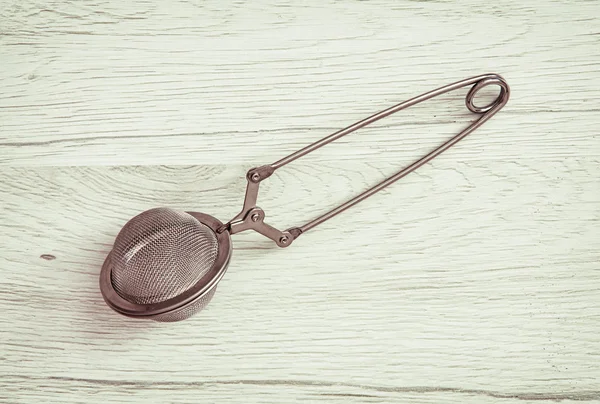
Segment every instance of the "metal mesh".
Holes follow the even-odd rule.
[[[130,220],[123,228],[117,237],[111,254],[113,263],[111,278],[114,289],[123,298],[135,304],[151,304],[158,303],[177,296],[194,286],[211,268],[215,262],[218,250],[218,243],[215,233],[208,227],[189,214],[165,208],[156,208],[144,212]]]

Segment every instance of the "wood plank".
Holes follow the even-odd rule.
[[[475,141],[478,148],[492,150],[483,158],[505,160],[516,156],[555,157],[559,151],[569,156],[600,154],[600,146],[595,136],[600,123],[597,30],[594,17],[600,13],[599,2],[586,2],[570,8],[554,2],[532,7],[509,0],[481,8],[475,0],[457,5],[433,2],[407,3],[391,8],[386,2],[357,3],[347,7],[330,2],[320,6],[289,3],[287,9],[266,1],[260,6],[228,7],[216,0],[201,6],[182,0],[167,8],[156,3],[128,4],[105,2],[102,6],[67,4],[54,8],[27,2],[7,8],[2,15],[5,24],[0,39],[0,86],[0,165],[71,165],[210,164],[271,162],[329,133],[388,106],[447,83],[487,71],[502,72],[513,88],[513,97],[499,122],[490,122]],[[468,117],[459,94],[426,104],[382,123],[390,129],[374,129],[363,136],[373,139],[369,147],[384,144],[400,150],[432,133],[455,133],[449,122]],[[326,152],[329,159],[351,159],[363,152],[354,145]],[[519,153],[504,146],[520,141]],[[479,158],[465,151],[464,158]],[[394,154],[380,157],[392,161]]]
[[[594,225],[600,219],[596,161],[568,158],[543,161],[546,170],[538,171],[539,163],[457,163],[442,159],[335,219],[302,236],[292,247],[282,250],[255,234],[234,235],[234,258],[214,300],[204,312],[186,322],[169,324],[136,321],[119,316],[105,307],[97,287],[99,268],[120,226],[136,212],[155,206],[205,210],[224,220],[236,213],[241,204],[244,183],[242,167],[76,167],[2,168],[0,181],[5,209],[1,210],[3,287],[0,297],[0,337],[3,343],[0,371],[9,401],[30,402],[60,392],[61,402],[76,402],[94,391],[95,399],[177,397],[186,402],[217,397],[233,402],[287,401],[293,397],[334,402],[408,400],[423,402],[504,402],[510,400],[600,400],[596,360],[600,320],[598,254],[600,243]],[[335,205],[339,200],[377,180],[388,168],[349,162],[335,164],[343,174],[334,182],[324,181],[335,167],[296,166],[265,182],[260,204],[276,226],[299,223],[312,210]],[[43,253],[56,259],[41,259]]]

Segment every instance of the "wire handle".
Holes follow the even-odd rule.
[[[400,103],[353,124],[303,148],[271,164],[249,170],[246,177],[248,182],[242,211],[229,222],[220,228],[219,232],[227,230],[232,234],[251,229],[256,231],[275,241],[279,247],[287,247],[303,233],[344,211],[400,179],[433,159],[454,145],[481,126],[502,108],[508,101],[510,94],[510,89],[507,83],[499,74],[484,74],[447,85]],[[465,99],[466,107],[473,113],[482,114],[480,118],[475,121],[465,129],[430,152],[395,174],[376,185],[328,212],[299,227],[294,227],[282,232],[264,222],[265,212],[256,206],[259,185],[261,181],[271,176],[277,169],[354,131],[411,106],[441,95],[473,84]],[[483,88],[490,85],[496,85],[500,87],[500,92],[495,100],[483,107],[474,106],[475,95]]]

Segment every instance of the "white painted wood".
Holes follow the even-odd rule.
[[[3,126],[1,164],[87,165],[92,164],[208,164],[268,162],[330,132],[382,108],[438,86],[487,71],[502,72],[515,91],[501,123],[490,123],[474,141],[481,148],[491,148],[482,159],[514,159],[514,153],[504,147],[507,141],[517,142],[525,132],[529,135],[520,145],[522,153],[536,157],[579,154],[569,146],[597,129],[599,101],[597,17],[600,7],[596,1],[577,4],[543,2],[534,7],[514,1],[501,1],[492,6],[474,1],[457,5],[450,3],[359,2],[351,4],[312,2],[308,5],[279,6],[265,1],[245,8],[216,0],[201,6],[185,1],[163,3],[107,1],[92,7],[70,3],[42,8],[30,2],[7,4],[4,8],[0,76],[0,121]],[[426,104],[384,124],[410,124],[399,137],[396,131],[377,131],[380,140],[395,148],[406,148],[405,139],[420,125],[422,133],[448,131],[445,122],[464,116],[461,102]],[[358,155],[360,148],[340,148],[324,151],[331,159]],[[598,157],[598,146],[586,152]],[[443,110],[445,119],[431,118]],[[460,157],[476,158],[465,150]]]
[[[249,5],[225,1],[45,3],[0,1],[0,248],[0,403],[156,402],[191,403],[353,402],[482,403],[558,401],[600,402],[600,267],[600,183],[598,2],[540,2],[533,6],[514,1],[445,3],[431,2],[255,2]],[[189,321],[171,324],[133,321],[115,314],[104,305],[97,286],[99,269],[120,227],[134,214],[157,205],[200,210],[226,221],[241,209],[246,169],[273,161],[368,114],[438,86],[487,71],[502,73],[512,86],[512,99],[503,111],[453,149],[385,191],[302,236],[291,248],[282,250],[255,234],[234,235],[234,258],[210,307]],[[465,111],[461,91],[394,116],[285,167],[262,185],[258,201],[270,223],[280,228],[300,224],[382,179],[466,125],[473,117]]]

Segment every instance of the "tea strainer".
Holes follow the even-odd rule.
[[[163,321],[179,321],[194,315],[208,304],[215,292],[218,283],[227,269],[232,253],[232,245],[230,235],[251,229],[272,240],[280,247],[287,247],[302,234],[365,199],[403,177],[447,150],[487,121],[507,103],[510,93],[509,86],[503,78],[496,74],[486,74],[457,82],[426,93],[391,107],[332,134],[272,164],[250,169],[247,174],[247,186],[242,211],[231,220],[224,224],[212,216],[196,212],[184,212],[166,208],[156,208],[143,212],[126,223],[116,238],[113,248],[104,262],[100,277],[100,288],[105,301],[112,309],[126,316]],[[265,212],[256,205],[260,182],[272,175],[274,171],[315,150],[356,130],[406,108],[445,93],[472,85],[466,97],[466,105],[469,111],[482,115],[465,129],[429,153],[397,173],[332,210],[301,226],[281,231],[264,222]],[[496,99],[487,106],[479,107],[474,105],[474,98],[478,91],[489,85],[497,85],[501,89]]]

